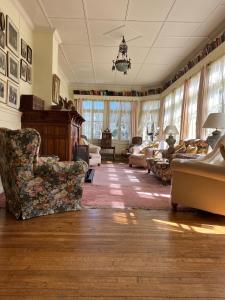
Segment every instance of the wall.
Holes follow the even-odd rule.
[[[19,12],[18,8],[13,3],[13,1],[5,0],[1,0],[0,5],[0,9],[4,14],[9,16],[18,28],[20,33],[20,38],[23,38],[33,50],[33,30],[32,26],[28,24],[25,20],[23,15]],[[4,103],[0,103],[0,127],[7,127],[13,129],[20,128],[21,124],[20,119],[21,119],[21,115],[19,111],[13,108],[11,108]],[[20,94],[28,94],[32,93],[33,89],[32,85],[22,80],[19,81],[20,89]],[[8,78],[2,75],[1,77],[4,81]],[[9,51],[6,45],[5,50],[6,52]]]
[[[73,99],[73,98],[70,93],[69,82],[67,78],[63,72],[60,66],[58,66],[57,76],[58,75],[60,79],[60,96],[64,97],[62,98],[67,98],[69,101],[69,99]]]

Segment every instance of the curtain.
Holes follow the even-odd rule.
[[[205,113],[205,102],[207,95],[207,80],[208,80],[207,76],[208,76],[207,68],[208,67],[204,66],[201,71],[200,75],[199,90],[198,94],[198,98],[197,103],[198,101],[197,109],[196,128],[196,138],[204,139],[204,131],[202,127],[204,122],[206,118]]]
[[[104,101],[83,100],[82,105],[82,109],[83,113],[82,114],[85,120],[85,121],[82,126],[82,134],[86,135],[90,140],[95,139],[101,139],[102,129],[103,131],[104,113]]]
[[[190,139],[191,138],[196,138],[196,125],[197,113],[198,95],[199,89],[200,75],[200,71],[198,74],[189,79],[188,94],[188,117],[187,115],[188,121],[188,127],[187,134],[186,138]]]
[[[159,125],[159,121],[160,105],[160,100],[153,100],[151,101],[146,101],[142,103],[141,108],[141,114],[140,123],[141,133],[144,141],[148,139],[147,130],[151,131],[152,129],[156,130]]]
[[[138,135],[138,120],[139,110],[139,106],[137,101],[136,101],[132,102],[131,121],[131,136],[133,137]]]
[[[125,101],[110,101],[109,106],[109,129],[111,130],[113,139],[126,141],[130,139],[131,135],[131,102]]]
[[[182,122],[181,120],[180,134],[180,138],[181,140],[185,139],[188,134],[188,97],[189,81],[186,80],[184,84],[184,92],[182,108],[181,117]]]
[[[82,115],[82,99],[74,99],[74,102],[77,112]]]

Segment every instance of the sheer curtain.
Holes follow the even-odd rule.
[[[164,130],[167,125],[175,125],[180,133],[181,122],[182,106],[184,94],[184,84],[165,97],[164,101],[164,112],[163,127]]]
[[[131,131],[131,102],[119,101],[110,101],[109,106],[109,129],[111,130],[113,139],[119,140],[123,140],[125,141],[130,139]]]
[[[104,101],[83,100],[82,105],[83,116],[85,120],[82,127],[82,133],[87,136],[89,140],[96,139],[101,139],[101,134],[103,129],[104,115]]]
[[[188,112],[187,110],[188,116],[187,118],[188,120],[187,124],[188,122],[187,134],[186,138],[196,138],[196,123],[197,115],[198,95],[199,89],[200,75],[200,71],[198,74],[193,77],[189,80],[188,91]]]
[[[152,101],[146,101],[142,103],[141,111],[141,115],[140,130],[142,134],[143,140],[147,140],[148,136],[147,135],[147,131],[148,127],[153,125],[155,129],[159,126],[159,122],[160,104],[160,100],[154,100]]]

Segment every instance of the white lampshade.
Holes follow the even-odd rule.
[[[168,134],[168,135],[172,134],[176,135],[179,134],[177,127],[174,125],[168,125],[164,130],[164,134]]]
[[[210,114],[209,114],[203,126],[203,128],[212,128],[225,129],[225,113],[212,113]]]

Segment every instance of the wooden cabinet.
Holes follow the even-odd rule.
[[[104,148],[108,148],[112,147],[112,133],[108,131],[104,131],[103,133],[102,131],[101,147]]]
[[[59,156],[60,160],[65,161],[73,160],[79,142],[80,128],[81,125],[84,120],[80,114],[75,111],[63,111],[43,110],[27,111],[22,113],[22,128],[34,128],[39,132],[41,136],[41,140],[40,155],[55,155]]]

